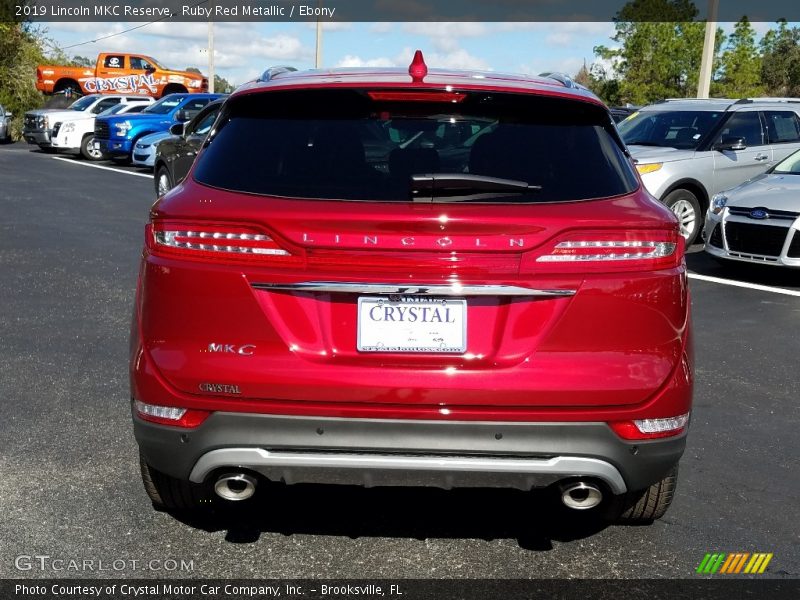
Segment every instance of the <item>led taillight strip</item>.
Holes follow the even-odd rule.
[[[270,236],[264,234],[224,232],[219,231],[165,230],[155,230],[155,243],[165,246],[179,249],[246,254],[288,256],[289,252],[277,246]]]
[[[550,254],[538,257],[536,262],[610,261],[641,260],[666,258],[674,254],[677,247],[677,243],[658,241],[589,240],[581,240],[577,241],[566,241],[558,243]]]

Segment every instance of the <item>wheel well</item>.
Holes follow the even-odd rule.
[[[174,93],[187,93],[188,91],[186,87],[182,85],[172,83],[174,84],[169,84],[163,89],[162,97]]]
[[[693,193],[697,198],[703,215],[709,207],[709,196],[704,186],[695,180],[683,180],[675,183],[667,189],[667,191],[662,195],[661,200],[663,203],[664,198],[675,190],[684,189]]]
[[[75,87],[81,90],[81,87],[77,81],[73,79],[67,78],[64,78],[57,80],[53,87],[53,93],[59,92],[69,87]]]

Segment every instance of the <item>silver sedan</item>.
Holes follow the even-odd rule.
[[[704,232],[705,251],[717,259],[800,268],[800,170],[800,151],[796,151],[766,172],[736,187],[714,196],[706,216]]]

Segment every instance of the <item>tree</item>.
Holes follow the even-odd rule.
[[[690,0],[631,0],[619,11],[615,19],[616,32],[612,40],[619,45],[615,48],[599,46],[594,49],[597,56],[614,63],[621,101],[642,104],[666,97],[688,97],[696,94],[704,37],[705,23],[694,21],[699,13]],[[715,56],[724,39],[722,31],[718,30]]]
[[[26,111],[41,106],[43,98],[36,88],[36,67],[45,60],[40,43],[41,37],[40,31],[20,22],[5,21],[0,23],[0,102],[6,109],[14,114],[12,125],[12,135],[17,138],[21,130],[22,119]]]
[[[755,41],[756,33],[746,15],[735,26],[734,31],[729,38],[727,47],[721,58],[720,65],[720,72],[715,86],[715,94],[732,98],[758,96],[764,92],[761,83],[762,60]]]
[[[800,95],[800,31],[797,27],[789,28],[786,19],[777,22],[778,26],[777,30],[771,29],[762,39],[760,44],[762,52],[761,79],[767,95],[780,97]]]
[[[72,58],[72,62],[74,66],[83,67],[94,67],[97,61],[87,57],[76,55]]]

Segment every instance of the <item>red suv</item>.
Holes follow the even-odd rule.
[[[644,190],[607,109],[593,94],[565,79],[427,69],[419,52],[409,69],[352,69],[300,72],[276,68],[234,93],[226,102],[186,181],[155,202],[147,227],[132,329],[130,377],[134,426],[146,490],[155,504],[172,510],[191,509],[217,496],[233,502],[252,497],[261,481],[482,487],[551,488],[565,505],[631,521],[650,521],[663,515],[672,498],[689,420],[693,375],[688,292],[683,243],[675,216]]]

